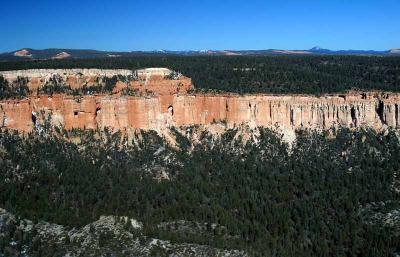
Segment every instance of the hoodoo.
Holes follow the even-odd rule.
[[[121,70],[76,69],[68,70],[42,70],[8,71],[0,73],[10,84],[21,78],[26,78],[27,84],[32,94],[24,99],[8,99],[0,101],[0,127],[25,131],[30,131],[46,117],[50,115],[53,125],[63,125],[66,129],[79,128],[110,128],[114,130],[137,129],[151,129],[158,130],[168,126],[203,125],[218,123],[224,124],[228,127],[233,127],[239,124],[247,124],[251,126],[278,127],[285,129],[327,129],[333,127],[370,127],[378,130],[384,127],[400,128],[399,110],[400,94],[394,93],[364,92],[365,93],[351,92],[346,94],[317,96],[307,95],[276,95],[256,94],[250,95],[222,94],[208,94],[192,93],[193,87],[190,79],[170,70],[161,68],[154,68],[135,71]],[[93,94],[76,96],[64,94],[56,94],[50,95],[37,93],[40,88],[55,80],[73,89],[99,85],[105,77],[110,77],[119,76],[110,94]],[[31,113],[36,113],[34,122]],[[136,93],[126,93],[127,89]]]

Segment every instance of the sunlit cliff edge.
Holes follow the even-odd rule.
[[[21,131],[31,131],[45,117],[50,115],[53,125],[61,125],[67,129],[78,128],[86,129],[109,128],[113,130],[144,129],[160,130],[172,126],[180,126],[221,124],[227,128],[232,128],[240,124],[277,128],[293,131],[297,129],[326,129],[339,126],[352,128],[369,127],[377,130],[388,127],[400,128],[399,108],[400,102],[400,94],[387,92],[353,92],[341,94],[317,96],[307,95],[273,95],[257,94],[249,95],[192,93],[194,88],[190,79],[167,69],[154,68],[136,71],[122,70],[75,69],[69,70],[33,70],[0,72],[3,77],[11,83],[20,77],[28,78],[27,85],[33,94],[23,99],[10,99],[0,100],[0,128],[15,129]],[[56,74],[72,88],[94,85],[101,76],[111,77],[115,75],[132,76],[134,80],[125,82],[117,81],[112,94],[97,94],[76,96],[62,94],[44,95],[35,92]],[[147,93],[139,96],[121,94],[121,90],[128,87]]]

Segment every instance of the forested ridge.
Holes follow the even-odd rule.
[[[69,132],[45,127],[40,133],[33,132],[23,136],[10,132],[0,133],[0,207],[34,221],[42,220],[72,227],[79,227],[98,219],[100,215],[128,216],[144,221],[146,235],[178,242],[194,242],[221,248],[241,249],[254,256],[390,256],[400,248],[397,217],[392,215],[392,224],[378,218],[395,212],[399,207],[398,194],[399,182],[396,175],[400,169],[400,149],[399,136],[395,130],[377,133],[370,130],[351,131],[347,129],[341,129],[334,132],[335,137],[330,133],[298,132],[297,140],[291,148],[281,140],[280,135],[269,130],[260,128],[260,135],[244,144],[237,130],[229,130],[219,138],[206,133],[200,135],[200,142],[194,145],[189,136],[197,127],[187,128],[185,134],[176,129],[171,131],[177,139],[178,148],[169,146],[163,138],[152,132],[140,132],[132,143],[120,133],[73,130]],[[203,224],[216,224],[222,229],[216,229],[206,226],[207,233],[186,233],[172,228],[165,230],[155,225],[164,222],[175,222],[180,220]],[[14,235],[8,234],[0,237],[0,251],[5,248]],[[168,173],[168,178],[159,179],[159,173]],[[40,256],[39,252],[32,251],[32,256]]]
[[[28,69],[37,68],[99,68],[114,69],[118,68],[129,69],[135,69],[151,67],[166,67],[180,72],[186,76],[191,77],[196,88],[200,91],[219,91],[241,93],[303,93],[312,94],[335,93],[351,90],[380,90],[400,92],[400,57],[346,56],[219,56],[137,56],[125,58],[89,59],[85,60],[79,59],[34,61],[14,62],[0,62],[0,70]]]

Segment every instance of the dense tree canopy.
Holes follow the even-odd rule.
[[[352,132],[344,129],[337,131],[335,139],[323,134],[299,132],[297,142],[290,148],[273,132],[262,128],[257,144],[253,141],[243,144],[237,139],[235,130],[228,131],[219,140],[204,133],[200,144],[193,146],[183,134],[177,135],[179,150],[168,146],[163,139],[153,133],[142,133],[136,143],[131,144],[120,134],[85,132],[81,131],[45,133],[47,129],[41,134],[32,133],[24,137],[11,133],[3,133],[0,137],[0,175],[0,206],[19,215],[35,220],[42,220],[70,226],[81,226],[95,220],[102,214],[125,215],[145,221],[147,234],[179,242],[194,242],[229,248],[241,248],[256,256],[390,256],[400,244],[397,229],[372,219],[379,213],[388,213],[399,207],[396,174],[400,169],[400,145],[397,132],[379,133],[364,131]],[[213,236],[189,235],[161,230],[154,225],[161,222],[182,220],[219,225],[226,228],[225,232],[215,232]],[[159,180],[156,175],[161,171],[167,172],[169,179]]]

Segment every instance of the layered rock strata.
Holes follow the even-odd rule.
[[[63,95],[46,95],[34,96],[21,100],[4,100],[0,102],[0,127],[25,131],[30,131],[43,122],[44,118],[50,116],[53,125],[61,125],[68,129],[77,128],[90,129],[107,127],[114,130],[137,129],[150,129],[159,130],[169,126],[204,125],[215,123],[221,123],[230,128],[243,123],[253,126],[276,127],[287,129],[299,129],[303,128],[318,129],[325,129],[333,127],[370,127],[376,129],[380,129],[387,126],[394,128],[400,128],[399,110],[400,102],[400,94],[365,93],[361,94],[352,93],[343,95],[311,96],[250,95],[243,96],[226,94],[227,95],[187,94],[161,95],[150,97],[141,97],[110,95],[87,96],[75,97]]]

